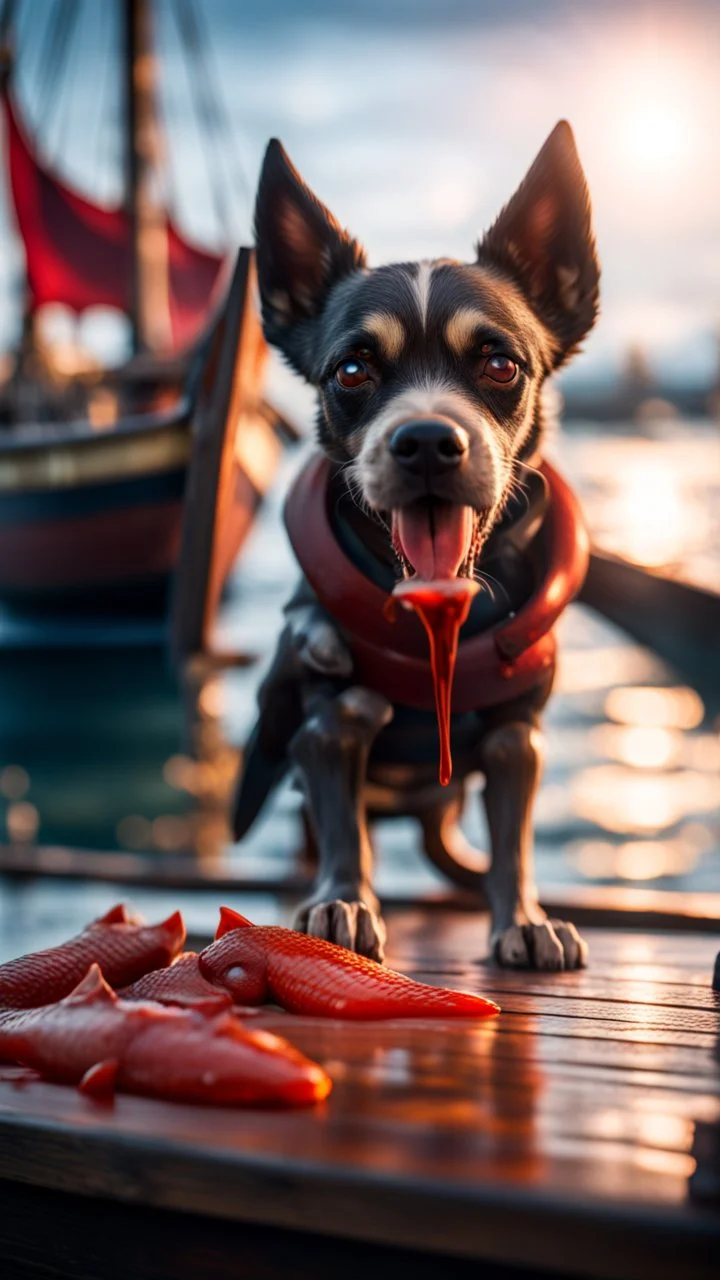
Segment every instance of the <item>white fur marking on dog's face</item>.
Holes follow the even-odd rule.
[[[430,295],[431,279],[435,264],[427,259],[418,263],[417,274],[413,281],[417,299],[421,323],[424,332],[426,328]]]
[[[471,399],[448,383],[428,380],[399,394],[365,429],[357,456],[352,466],[353,474],[368,505],[378,511],[388,511],[402,504],[403,477],[398,475],[396,463],[390,452],[390,442],[395,429],[416,418],[440,417],[467,430],[470,441],[468,464],[459,483],[458,501],[481,510],[494,509],[500,501],[508,479],[508,467],[490,424]]]

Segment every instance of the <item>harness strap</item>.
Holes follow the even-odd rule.
[[[328,514],[328,496],[333,465],[323,454],[313,454],[292,485],[285,506],[285,523],[298,563],[319,601],[341,629],[353,656],[355,679],[396,703],[424,710],[434,709],[434,694],[425,634],[417,618],[401,609],[395,622],[390,622],[383,613],[388,596],[355,566],[337,542]],[[550,502],[544,525],[546,538],[546,568],[536,590],[515,616],[484,632],[460,640],[452,696],[452,713],[461,713],[498,705],[534,688],[546,678],[555,660],[554,623],[581,586],[588,568],[589,542],[578,503],[570,487],[546,461],[539,466],[550,490]]]

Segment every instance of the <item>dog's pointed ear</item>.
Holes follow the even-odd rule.
[[[338,280],[365,265],[365,251],[337,222],[304,182],[293,166],[280,142],[274,138],[268,145],[262,169],[255,209],[255,234],[259,286],[266,337],[285,351],[289,334],[295,325],[319,315],[331,288]]]
[[[571,128],[567,122],[561,120],[549,136],[521,185],[478,246],[478,263],[498,266],[516,279],[557,342],[556,368],[571,354],[593,325],[598,311],[600,273],[592,227],[590,197]]]

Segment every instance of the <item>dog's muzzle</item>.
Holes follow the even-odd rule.
[[[405,423],[396,429],[389,442],[389,450],[396,464],[410,474],[431,477],[439,472],[444,473],[459,468],[469,454],[469,437],[466,430],[449,422],[437,419],[421,419]]]

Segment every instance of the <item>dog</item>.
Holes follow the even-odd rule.
[[[539,470],[545,424],[543,382],[576,352],[598,315],[599,273],[588,190],[569,124],[558,123],[514,195],[477,246],[472,263],[443,259],[368,268],[365,252],[307,187],[276,139],[268,145],[258,189],[255,222],[258,283],[265,336],[318,394],[317,440],[331,470],[330,509],[335,536],[358,571],[388,593],[402,575],[477,577],[482,585],[463,633],[477,634],[514,613],[532,589],[529,568],[547,497]],[[295,917],[295,927],[382,960],[386,932],[372,885],[371,818],[384,812],[417,817],[428,856],[459,883],[482,889],[491,911],[491,952],[500,966],[558,970],[584,967],[588,950],[572,923],[548,919],[539,904],[533,876],[532,807],[541,769],[540,716],[552,687],[552,662],[530,689],[451,718],[455,772],[450,787],[438,786],[436,717],[357,681],[349,635],[305,575],[286,610],[286,625],[259,697],[259,716],[247,748],[235,804],[235,838],[243,838],[273,788],[291,768],[303,787],[307,825],[317,853],[315,889]],[[458,824],[470,775],[482,773],[492,858],[483,874],[467,863]],[[323,546],[313,551],[319,570],[315,583],[322,582]]]

